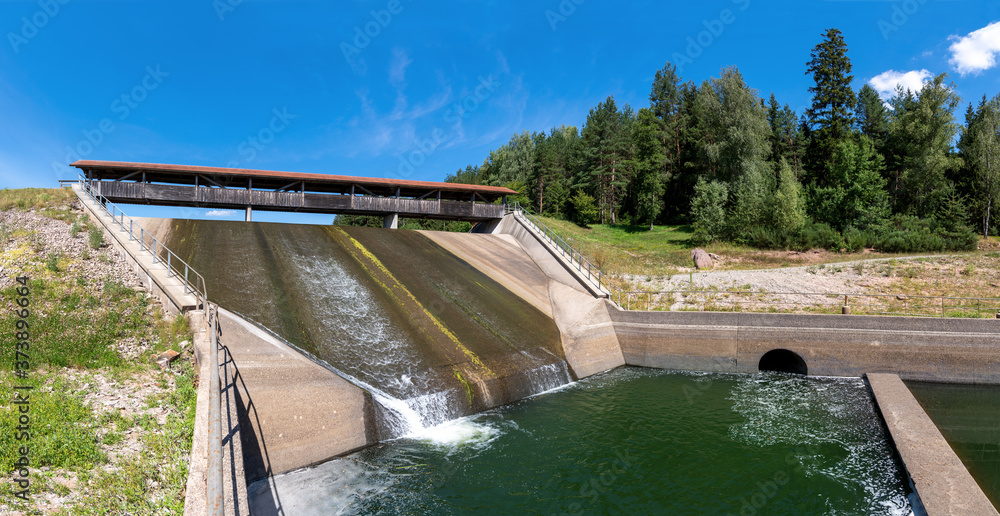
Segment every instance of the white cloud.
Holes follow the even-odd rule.
[[[405,74],[407,68],[413,61],[405,50],[397,48],[392,49],[393,54],[389,66],[389,80],[392,85],[401,85],[405,83]]]
[[[231,210],[211,210],[206,213],[206,216],[213,217],[220,217],[233,216],[238,212]]]
[[[893,70],[889,70],[871,79],[868,83],[878,91],[880,96],[883,100],[887,100],[895,95],[897,86],[902,86],[903,89],[918,92],[922,89],[924,83],[930,80],[934,76],[931,72],[925,69],[917,71],[902,72]]]
[[[997,55],[1000,51],[1000,22],[994,22],[963,37],[953,36],[948,39],[954,42],[949,48],[952,54],[949,62],[961,75],[976,74],[997,66]]]

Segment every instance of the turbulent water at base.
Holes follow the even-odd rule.
[[[378,405],[380,437],[386,438],[420,432],[443,422],[571,382],[555,321],[418,232],[282,224],[173,220],[166,244],[205,276],[210,299],[264,327],[312,355],[372,395]]]
[[[390,441],[310,469],[279,476],[271,481],[287,514],[673,514],[800,515],[911,514],[906,484],[863,383],[857,379],[808,378],[772,373],[757,375],[690,374],[633,368],[621,368],[510,405],[440,425],[423,434]]]

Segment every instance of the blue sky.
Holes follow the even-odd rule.
[[[421,2],[409,0],[337,1],[193,0],[0,0],[0,114],[0,188],[51,187],[76,173],[64,165],[75,159],[138,161],[432,180],[481,161],[517,131],[543,131],[564,123],[582,127],[589,109],[610,95],[637,108],[647,106],[652,77],[667,61],[679,64],[683,78],[701,83],[727,66],[738,65],[746,81],[766,98],[771,92],[801,114],[810,101],[811,78],[804,74],[810,51],[828,27],[842,29],[854,64],[855,89],[869,81],[889,91],[898,81],[915,88],[924,79],[946,71],[965,103],[1000,93],[1000,3],[993,0],[855,0],[819,1],[709,0],[697,2],[619,2],[579,0]],[[153,213],[136,206],[136,215]]]

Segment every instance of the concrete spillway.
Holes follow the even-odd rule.
[[[358,384],[407,403],[425,426],[523,398],[570,381],[559,330],[544,303],[526,301],[419,232],[340,227],[212,221],[172,220],[157,224],[164,243],[204,275],[213,301],[265,327],[328,364]],[[381,428],[382,439],[407,430],[406,414],[383,414],[389,425]]]

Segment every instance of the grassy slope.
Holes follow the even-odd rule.
[[[150,352],[166,350],[191,337],[185,319],[166,317],[147,295],[113,280],[72,271],[80,260],[113,261],[99,239],[80,256],[49,252],[33,228],[0,227],[0,259],[5,274],[30,276],[32,370],[29,381],[36,387],[31,396],[32,437],[31,458],[32,499],[28,504],[13,497],[10,481],[1,488],[0,512],[30,514],[181,514],[193,425],[195,394],[193,369],[189,357],[176,363],[174,372],[159,371],[147,360],[125,360],[114,347],[124,339],[150,343]],[[97,375],[128,385],[152,375],[163,394],[146,399],[147,408],[163,407],[168,414],[163,425],[149,416],[123,416],[117,411],[91,406],[84,398],[95,390]],[[0,190],[0,210],[31,210],[67,222],[67,231],[87,238],[86,219],[66,208],[76,197],[67,189]],[[4,395],[0,409],[0,466],[10,474],[20,442],[14,440],[15,409]],[[141,428],[143,453],[109,462],[104,446],[114,445]],[[15,316],[7,309],[0,314],[0,350],[13,350]],[[0,384],[5,392],[11,392],[14,380],[11,359],[0,362]],[[12,307],[17,296],[13,285],[0,290],[0,304]],[[44,501],[50,497],[68,497],[68,503],[59,508]]]
[[[691,250],[695,247],[691,242],[693,231],[689,225],[656,226],[651,230],[646,226],[604,225],[595,224],[585,229],[572,222],[542,217],[542,221],[605,272],[612,275],[638,275],[667,276],[692,267]],[[765,251],[727,243],[714,243],[702,247],[707,251],[728,258],[721,268],[732,269],[754,269],[843,262],[865,259],[914,256],[913,254],[863,253],[838,253],[822,252],[808,261],[803,254],[777,251]],[[990,241],[980,244],[984,251],[968,253],[948,253],[974,256],[1000,248],[1000,240],[992,236]]]

